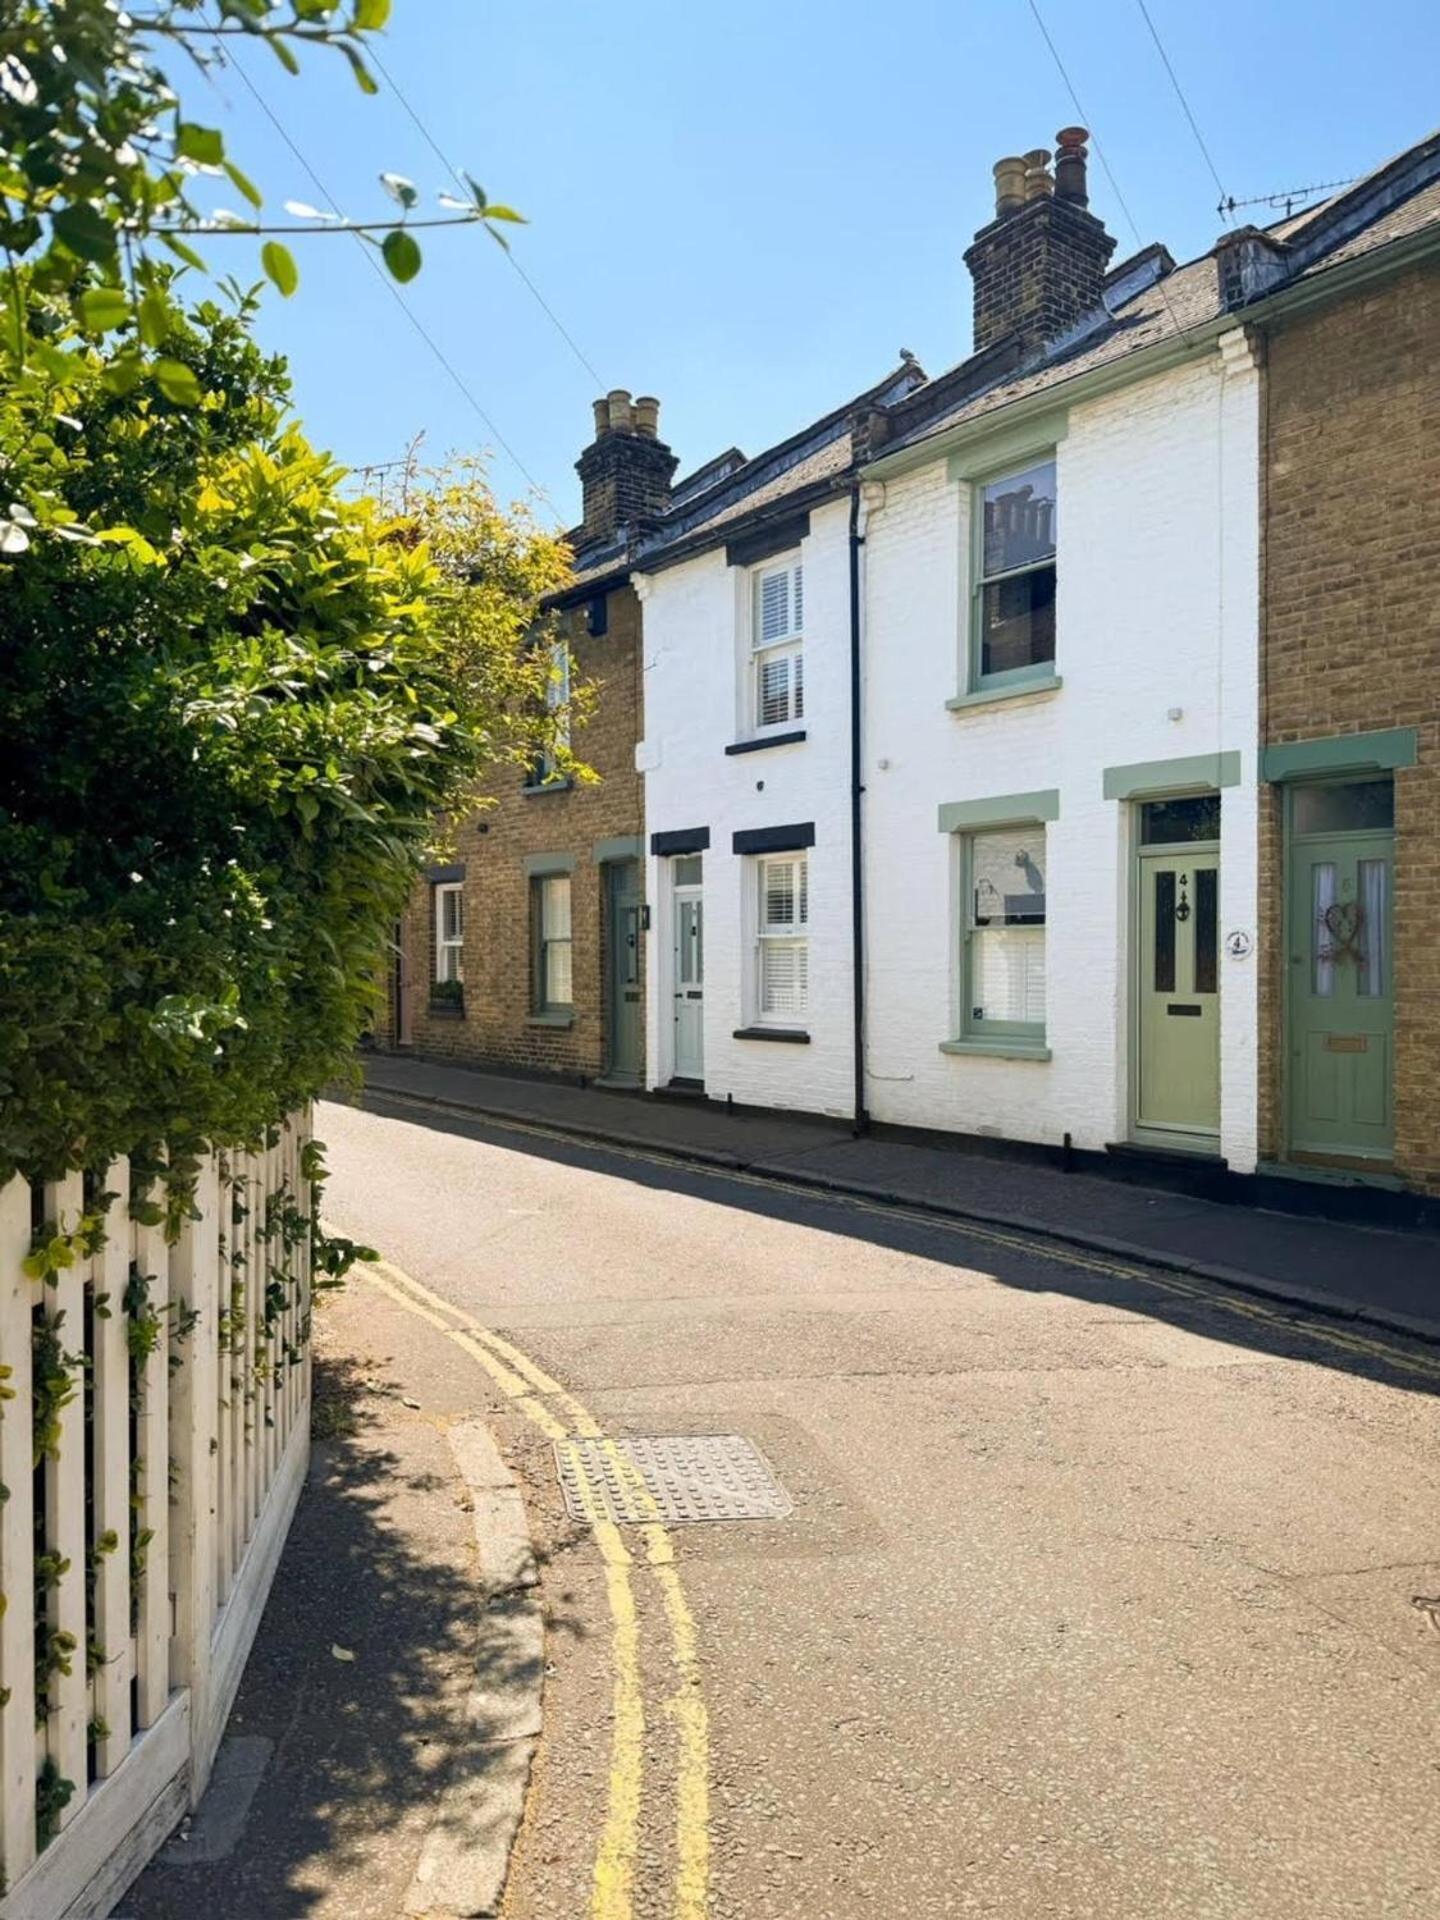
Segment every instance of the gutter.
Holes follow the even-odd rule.
[[[869,1117],[866,1105],[865,1044],[864,897],[862,717],[863,676],[862,653],[861,555],[864,544],[860,480],[851,482],[848,544],[850,635],[850,819],[851,841],[853,1053],[854,1083],[852,1132],[858,1137],[869,1131]]]
[[[1377,279],[1397,273],[1440,252],[1440,221],[1335,267],[1295,281],[1243,306],[1230,308],[1208,320],[1081,373],[1048,383],[1016,400],[973,417],[879,458],[859,470],[863,479],[887,479],[928,464],[989,435],[999,427],[1020,424],[1032,416],[1093,399],[1168,370],[1209,349],[1220,336],[1246,326],[1277,324],[1313,305],[1341,297]]]

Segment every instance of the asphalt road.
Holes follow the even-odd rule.
[[[473,1409],[488,1413],[527,1490],[550,1621],[544,1739],[505,1901],[508,1919],[904,1920],[955,1915],[1291,1920],[1440,1913],[1440,1540],[1439,1351],[1295,1317],[1238,1295],[1003,1235],[464,1121],[324,1106],[316,1126],[330,1146],[329,1218],[513,1351],[508,1366],[475,1364]],[[785,1520],[606,1532],[565,1518],[549,1438],[589,1419],[607,1436],[740,1433],[756,1444],[795,1503]]]

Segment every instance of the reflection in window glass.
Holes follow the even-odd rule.
[[[1144,803],[1141,809],[1141,840],[1144,845],[1159,845],[1218,840],[1220,836],[1221,798],[1218,793]]]
[[[981,679],[1041,669],[1055,660],[1056,532],[1056,468],[1053,458],[991,482],[979,489],[982,521],[979,575],[978,666]]]
[[[1382,998],[1388,992],[1387,913],[1388,862],[1382,859],[1368,859],[1357,862],[1361,914],[1360,937],[1360,956],[1357,968],[1357,992],[1361,997]]]
[[[1372,781],[1329,783],[1295,787],[1293,801],[1293,826],[1297,835],[1351,831],[1390,830],[1394,823],[1394,786],[1390,778]]]
[[[1045,988],[1046,853],[1044,828],[1037,826],[973,835],[968,844],[969,879],[966,932],[969,944],[968,1008],[971,1025],[1043,1028]]]
[[[1175,990],[1176,923],[1175,918],[1176,896],[1176,876],[1173,870],[1162,869],[1155,872],[1154,977],[1154,991],[1167,994]]]
[[[1336,868],[1333,862],[1316,862],[1312,870],[1312,992],[1319,997],[1330,997],[1334,994],[1335,974],[1335,937],[1328,922],[1336,903]]]
[[[1194,990],[1197,994],[1214,993],[1217,989],[1218,947],[1218,872],[1213,868],[1201,868],[1195,873],[1196,893],[1195,915]]]
[[[697,854],[676,857],[673,862],[673,882],[676,887],[702,884],[703,857]]]
[[[987,484],[984,488],[983,568],[987,578],[1055,557],[1056,542],[1056,465],[1052,459]]]

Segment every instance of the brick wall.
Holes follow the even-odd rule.
[[[1262,670],[1262,724],[1268,744],[1404,726],[1418,729],[1418,764],[1396,774],[1395,977],[1395,1161],[1398,1174],[1423,1190],[1440,1192],[1440,630],[1440,270],[1429,264],[1331,307],[1310,311],[1274,333],[1269,344],[1266,412],[1265,643]],[[1281,809],[1274,789],[1266,793],[1262,827],[1265,974],[1262,989],[1262,1150],[1276,1156],[1283,1148],[1282,1088]]]
[[[434,975],[433,887],[418,885],[403,924],[403,942],[412,990],[412,1047],[417,1054],[571,1077],[591,1077],[605,1070],[607,1044],[603,953],[606,870],[595,862],[598,841],[642,834],[644,795],[634,764],[641,700],[640,609],[633,591],[626,585],[608,596],[607,632],[591,637],[584,607],[566,614],[563,628],[572,649],[573,679],[592,678],[601,684],[595,712],[574,742],[576,752],[600,777],[597,784],[527,793],[520,770],[506,766],[489,785],[489,803],[459,827],[448,858],[465,866],[464,1009],[459,1018],[431,1008],[429,987]],[[549,854],[572,856],[573,1023],[563,1027],[533,1024],[531,898],[526,856]],[[388,1005],[376,1031],[377,1045],[394,1045],[393,1011]]]

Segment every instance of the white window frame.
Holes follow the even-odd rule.
[[[462,882],[442,882],[435,885],[435,982],[441,984],[452,982],[463,986],[464,976],[463,954],[464,944],[464,887]],[[457,926],[455,932],[446,932],[447,904],[451,899],[455,902]]]
[[[545,707],[548,715],[560,714],[561,718],[555,722],[552,739],[541,752],[538,771],[538,784],[549,784],[561,777],[556,748],[569,750],[571,736],[568,709],[571,698],[571,652],[567,639],[559,638],[552,643],[549,650],[550,667],[545,692]]]
[[[750,724],[757,735],[799,726],[804,721],[804,567],[799,550],[763,562],[751,569],[749,591],[750,650],[748,703]],[[763,613],[765,581],[780,576],[786,577],[784,630],[766,637]],[[763,687],[766,668],[787,661],[784,714],[766,721],[764,717]]]
[[[755,1025],[789,1029],[804,1028],[809,1016],[808,982],[810,933],[808,852],[801,850],[756,856],[754,887],[756,925],[753,972],[754,1020]],[[800,986],[797,1006],[780,1010],[766,1010],[766,952],[778,948],[798,952]],[[766,917],[767,881],[772,870],[783,865],[795,868],[793,887],[797,912],[794,921],[772,924]]]

